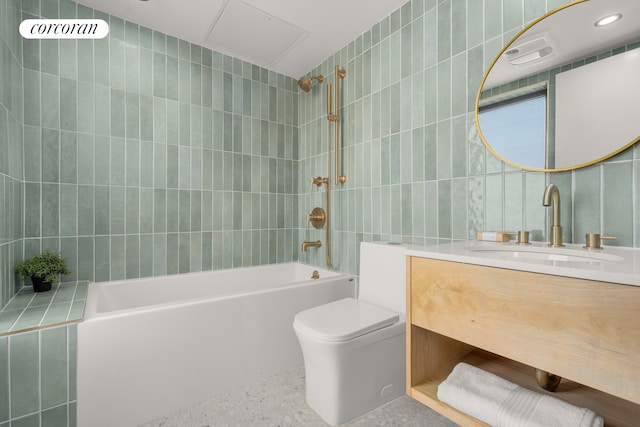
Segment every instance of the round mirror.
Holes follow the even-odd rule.
[[[640,140],[640,32],[640,0],[578,0],[554,10],[535,21],[520,32],[506,45],[494,60],[484,77],[476,99],[476,121],[481,138],[492,153],[505,162],[523,169],[538,171],[561,171],[584,167],[614,156]]]

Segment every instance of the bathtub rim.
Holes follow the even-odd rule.
[[[350,282],[356,281],[355,275],[319,267],[298,261],[287,262],[245,267],[236,267],[224,269],[163,275],[103,282],[89,282],[84,310],[84,315],[78,326],[84,323],[130,316],[145,312],[151,312],[165,310],[173,306],[193,306],[206,303],[216,299],[221,301],[253,294],[263,294],[285,288],[295,288],[324,283],[335,280],[341,280],[345,279]],[[97,311],[97,299],[100,297],[95,295],[100,289],[111,286],[121,286],[131,282],[138,282],[152,280],[156,278],[170,278],[184,276],[192,276],[211,274],[219,272],[231,272],[236,270],[258,269],[274,265],[299,265],[311,268],[320,272],[320,278],[314,279],[310,277],[303,280],[288,282],[284,286],[268,287],[263,289],[247,291],[247,290],[235,293],[222,295],[200,296],[147,305],[108,311]],[[323,272],[332,274],[327,277],[322,277]],[[355,285],[357,290],[357,281]]]

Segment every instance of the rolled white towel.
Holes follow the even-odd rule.
[[[584,427],[603,427],[603,419],[590,409],[575,406],[557,398],[532,391],[522,387],[517,387],[500,406],[498,411],[496,427],[563,427],[567,426]]]
[[[463,412],[493,426],[497,424],[497,416],[501,402],[506,400],[511,392],[519,386],[500,377],[465,363],[458,363],[446,380],[439,385],[437,395],[438,399]]]
[[[500,377],[465,363],[459,363],[453,370],[447,379],[439,385],[437,396],[443,402],[490,425],[497,427],[603,427],[603,421],[597,414],[588,409],[575,406],[556,398],[531,391],[508,381]]]

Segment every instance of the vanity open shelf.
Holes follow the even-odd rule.
[[[638,426],[640,417],[640,287],[491,267],[413,256],[407,257],[407,394],[463,426],[487,426],[482,422],[451,407],[437,399],[438,385],[446,378],[457,363],[465,362],[537,392],[551,395],[576,405],[590,408],[604,418],[606,427]],[[535,367],[563,377],[558,389],[552,393],[544,390],[536,384]]]

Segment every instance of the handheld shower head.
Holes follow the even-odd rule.
[[[316,80],[320,83],[323,82],[324,78],[321,74],[317,76],[312,76],[308,78],[303,76],[298,81],[298,85],[303,91],[308,92],[311,88],[312,84],[312,80]]]

